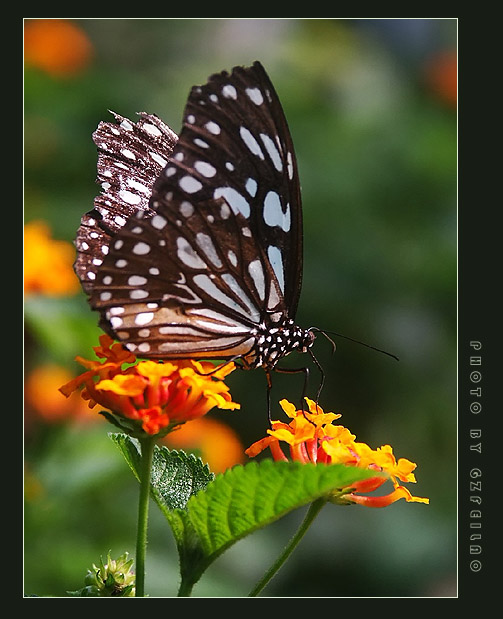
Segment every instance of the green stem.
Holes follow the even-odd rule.
[[[186,580],[182,579],[177,596],[178,597],[189,597],[191,594],[194,583]]]
[[[248,597],[253,597],[258,595],[279,570],[299,543],[318,514],[327,501],[323,496],[311,504],[302,524],[286,546],[283,552],[265,574],[248,595]]]
[[[145,564],[147,543],[148,515],[150,487],[151,470],[154,442],[152,437],[140,439],[141,451],[140,478],[140,490],[138,512],[135,570],[136,574],[135,593],[136,597],[144,597],[145,569]]]

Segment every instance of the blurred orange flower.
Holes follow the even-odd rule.
[[[244,459],[244,452],[243,447],[236,433],[228,426],[217,420],[206,417],[201,417],[180,427],[163,439],[164,443],[171,448],[197,451],[203,461],[208,464],[212,472],[217,473],[222,472],[236,464],[242,463]]]
[[[24,36],[24,56],[26,64],[36,67],[54,76],[69,76],[79,73],[89,65],[93,54],[93,46],[84,31],[74,23],[63,19],[34,19],[25,21]]]
[[[68,295],[77,293],[80,288],[78,280],[72,268],[75,255],[75,251],[71,244],[65,241],[51,239],[50,227],[44,221],[33,221],[25,225],[24,232],[24,289],[26,294],[37,293],[56,296]]]
[[[59,390],[60,385],[72,379],[72,374],[66,369],[54,364],[45,364],[34,369],[27,377],[25,384],[25,401],[28,410],[44,421],[50,423],[71,419],[86,421],[90,421],[98,418],[89,409],[86,403],[75,393],[68,399],[61,394]]]
[[[455,107],[457,103],[457,54],[454,52],[443,52],[430,59],[425,68],[426,80],[429,87],[433,92],[447,103]]]

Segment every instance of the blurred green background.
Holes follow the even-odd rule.
[[[136,111],[155,112],[178,133],[190,86],[203,83],[211,73],[261,60],[282,101],[296,148],[302,188],[304,216],[304,281],[296,322],[303,327],[316,326],[362,340],[396,354],[400,362],[340,338],[334,355],[328,342],[320,336],[313,349],[327,375],[320,406],[343,415],[341,422],[372,447],[391,443],[397,456],[417,462],[415,495],[430,497],[430,506],[401,501],[383,510],[327,506],[290,560],[262,595],[268,596],[456,596],[457,523],[456,518],[457,465],[456,366],[457,119],[455,93],[457,26],[456,19],[189,19],[80,19],[72,22],[86,36],[88,54],[79,66],[61,71],[25,59],[25,221],[46,220],[55,239],[73,241],[82,214],[91,209],[96,193],[96,149],[90,136],[100,120],[110,120],[109,109],[135,120]],[[48,423],[26,405],[25,594],[58,595],[82,587],[86,570],[109,551],[116,557],[126,550],[134,554],[137,484],[106,434],[110,428],[104,423],[81,423],[69,417]],[[46,363],[56,363],[75,375],[82,370],[74,361],[76,354],[90,358],[100,333],[82,292],[64,296],[26,294],[25,375]],[[245,596],[301,523],[303,509],[238,543],[211,567],[194,590],[194,596]],[[262,371],[234,373],[227,381],[242,411],[209,413],[237,430],[245,447],[266,434],[265,379]],[[151,596],[176,596],[178,581],[176,551],[163,518],[152,505],[146,588]],[[279,374],[274,379],[275,419],[280,398],[300,401],[301,379]],[[284,364],[294,368],[308,361],[293,355]],[[309,392],[314,398],[319,377],[313,368]]]

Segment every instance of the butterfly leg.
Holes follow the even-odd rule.
[[[311,349],[307,349],[314,363],[319,370],[321,375],[320,385],[319,386],[316,397],[316,406],[318,406],[319,400],[320,395],[324,384],[325,378],[325,374],[323,369],[320,363],[319,363]]]
[[[309,368],[306,367],[294,369],[280,368],[276,367],[275,370],[279,373],[289,374],[293,374],[304,373],[304,377],[302,395],[301,400],[302,410],[304,413],[304,407],[305,399],[307,391],[307,387],[309,379],[309,375],[310,373]]]
[[[241,354],[236,356],[230,359],[221,363],[214,367],[214,369],[210,370],[211,371],[205,373],[201,372],[198,372],[197,369],[195,370],[199,375],[204,376],[210,376],[214,374],[229,364],[234,362],[242,358]],[[238,368],[244,368],[244,366],[238,365],[235,366]]]
[[[271,399],[272,381],[270,372],[266,369],[265,371],[267,383],[266,399],[267,407],[268,418],[270,425],[272,421],[271,418]]]

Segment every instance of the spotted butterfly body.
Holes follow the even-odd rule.
[[[281,358],[295,350],[307,352],[314,341],[314,330],[298,328],[294,320],[301,287],[302,261],[302,215],[299,181],[293,143],[279,99],[263,67],[257,61],[252,66],[212,75],[205,85],[191,88],[179,139],[157,116],[142,113],[136,124],[116,114],[116,123],[100,123],[93,137],[99,151],[98,176],[103,192],[95,200],[94,209],[83,217],[76,240],[77,256],[75,268],[93,309],[100,311],[102,328],[139,357],[162,359],[206,359],[239,360],[244,368],[263,367],[268,375]]]

